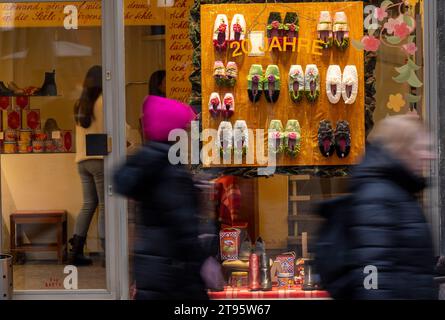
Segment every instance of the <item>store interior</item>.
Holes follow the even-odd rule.
[[[0,31],[0,80],[7,84],[12,81],[21,89],[30,86],[41,87],[46,72],[56,71],[57,96],[30,97],[28,109],[39,110],[40,128],[44,129],[48,119],[56,119],[58,131],[74,133],[73,105],[80,94],[85,73],[92,66],[101,63],[101,32],[99,27],[84,27],[74,32],[60,28],[28,27]],[[243,237],[248,235],[253,245],[261,236],[269,258],[292,252],[295,264],[299,259],[311,257],[311,250],[316,238],[318,227],[322,220],[314,215],[314,206],[319,201],[343,194],[347,191],[347,177],[320,177],[308,174],[289,175],[277,174],[272,177],[245,178],[241,176],[222,176],[231,180],[239,196],[239,202],[236,208],[236,221],[231,225],[244,230]],[[24,153],[17,152],[6,154],[3,147],[0,155],[2,227],[0,232],[4,251],[10,251],[10,214],[18,210],[63,210],[67,212],[68,237],[72,236],[75,221],[82,204],[81,182],[77,170],[74,147],[62,152]],[[166,69],[166,48],[168,41],[158,26],[125,26],[126,87],[127,138],[140,136],[140,109],[143,99],[148,93],[149,78],[154,71]],[[20,257],[14,266],[14,286],[16,290],[63,289],[64,264],[57,264],[57,254],[32,252]],[[92,266],[81,267],[79,274],[79,289],[105,289],[107,283],[106,269],[100,265],[101,247],[98,236],[97,216],[96,214],[88,234],[86,253],[97,258]],[[377,106],[386,106],[389,94],[406,91],[406,85],[383,85],[391,80],[391,75],[384,70],[400,66],[406,58],[402,52],[386,48],[378,57],[376,67]],[[22,231],[25,244],[53,241],[56,234],[53,226],[41,224],[37,226],[25,226]],[[395,112],[383,107],[378,107],[373,118],[377,120]],[[214,197],[212,217],[218,217],[221,209],[220,199]],[[134,217],[130,209],[129,214],[130,252]],[[7,128],[8,110],[2,110],[3,130]],[[231,282],[230,271],[234,271],[231,266],[225,266],[227,285]],[[11,108],[15,108],[16,100],[13,96],[10,101]],[[208,97],[203,97],[202,106],[206,109]],[[141,142],[135,138],[136,147]],[[218,183],[216,176],[212,181]],[[246,270],[234,268],[239,272]],[[21,123],[26,123],[26,116]],[[239,241],[244,241],[240,234]]]

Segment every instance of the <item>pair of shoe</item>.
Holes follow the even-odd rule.
[[[269,103],[275,103],[279,97],[281,84],[279,68],[277,65],[268,65],[264,75],[262,65],[258,64],[253,64],[250,68],[248,76],[248,92],[249,100],[254,103],[259,101],[263,91],[264,91],[266,99]]]
[[[253,247],[249,236],[246,236],[244,240],[242,242],[240,248],[240,252],[239,257],[241,261],[248,261],[251,253],[254,253],[259,257],[266,252],[265,249],[265,244],[264,240],[260,237],[258,237]]]
[[[249,137],[247,125],[244,120],[237,120],[232,129],[232,124],[227,121],[222,121],[218,128],[216,142],[217,147],[220,151],[221,157],[231,155],[232,148],[236,154],[240,155],[244,155],[247,153],[249,144]]]
[[[288,120],[284,130],[281,120],[272,120],[269,127],[269,134],[268,138],[269,152],[275,154],[286,152],[289,156],[294,157],[298,155],[301,149],[301,129],[298,120]]]
[[[226,86],[231,87],[235,86],[238,75],[238,70],[237,66],[235,62],[229,62],[227,63],[227,67],[225,67],[222,61],[215,61],[214,68],[214,72],[213,74],[217,85],[220,86]]]
[[[210,97],[209,102],[209,111],[212,117],[216,118],[221,115],[226,119],[230,118],[234,114],[235,108],[235,103],[233,94],[229,93],[226,93],[223,100],[221,100],[219,93],[213,92]]]
[[[13,82],[9,82],[8,86],[5,85],[4,82],[0,82],[0,96],[18,96],[22,95],[33,96],[57,96],[57,87],[55,81],[55,70],[52,72],[46,72],[44,82],[41,88],[34,87],[20,88]]]
[[[320,94],[320,81],[319,72],[317,66],[312,64],[306,66],[305,72],[303,75],[303,70],[301,65],[292,65],[290,69],[288,79],[289,87],[289,91],[290,97],[293,102],[297,102],[301,101],[304,94],[309,102],[315,102]]]
[[[246,23],[243,14],[235,14],[231,21],[230,30],[228,27],[228,20],[227,15],[223,14],[218,14],[216,18],[214,23],[213,40],[214,47],[220,51],[222,51],[226,49],[229,42],[239,42],[245,39],[246,27]]]
[[[346,104],[353,104],[356,100],[358,93],[358,74],[357,69],[355,65],[349,65],[345,67],[343,75],[341,71],[340,66],[336,65],[331,65],[328,69],[326,77],[326,88],[327,94],[329,101],[333,104],[337,104],[340,100],[341,96]]]
[[[282,21],[281,14],[278,12],[271,12],[268,18],[267,33],[268,41],[270,46],[273,38],[278,38],[280,44],[284,43],[283,42],[283,37],[287,38],[287,43],[291,43],[296,39],[298,38],[299,28],[299,18],[297,12],[287,12],[285,16],[284,23]]]
[[[338,157],[340,158],[344,158],[348,156],[350,152],[351,144],[351,139],[349,123],[345,120],[341,120],[337,122],[337,127],[334,133],[330,120],[322,120],[320,123],[318,133],[318,139],[319,149],[322,155],[326,157],[332,156],[335,150]]]
[[[319,40],[323,42],[322,46],[326,49],[332,47],[333,43],[338,49],[344,50],[349,47],[349,30],[347,17],[345,12],[335,12],[334,23],[332,23],[331,15],[329,11],[321,11],[317,28],[318,41]]]

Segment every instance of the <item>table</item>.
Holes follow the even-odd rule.
[[[224,291],[218,292],[209,292],[210,299],[218,300],[227,299],[330,299],[328,292],[324,291],[317,290],[309,291],[303,291],[300,286],[294,286],[288,289],[280,289],[277,287],[273,287],[271,291],[249,291],[248,288],[233,288],[228,286],[224,288]]]
[[[63,210],[28,210],[24,211],[14,211],[10,216],[10,225],[11,229],[10,236],[10,240],[11,252],[14,254],[18,252],[51,252],[53,251],[57,253],[58,263],[62,264],[67,254],[67,213]],[[56,228],[57,234],[55,243],[43,244],[24,244],[22,237],[22,224],[53,224]]]

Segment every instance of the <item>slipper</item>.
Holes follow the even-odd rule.
[[[269,153],[277,154],[283,152],[284,148],[284,133],[283,126],[281,120],[271,120],[269,127],[268,133],[268,137]]]
[[[324,157],[330,157],[334,153],[335,147],[335,143],[333,131],[331,123],[329,120],[322,120],[319,125],[318,134],[318,141],[319,149],[321,153]]]
[[[246,25],[245,19],[243,15],[241,14],[235,14],[233,18],[232,18],[230,30],[230,41],[233,42],[240,42],[244,40],[245,39]]]
[[[299,23],[299,18],[297,13],[295,12],[287,12],[285,16],[283,28],[284,30],[284,36],[287,38],[286,42],[288,43],[292,43],[294,38],[297,38],[297,42],[298,44]]]
[[[300,125],[298,121],[299,120],[288,120],[285,130],[285,146],[286,152],[289,156],[294,157],[298,155],[300,151],[301,147],[301,132]]]
[[[247,154],[249,143],[249,138],[247,125],[245,120],[237,120],[234,125],[234,150],[235,154],[239,154],[243,155]]]
[[[289,84],[289,93],[292,101],[294,102],[298,102],[302,100],[304,93],[304,75],[303,70],[301,65],[292,65],[289,72],[288,82]]]
[[[271,44],[273,38],[277,38],[279,39],[279,43],[282,44],[282,40],[283,34],[282,36],[283,27],[281,15],[279,12],[272,12],[269,14],[268,21],[267,30],[267,34],[269,45]]]
[[[305,75],[305,94],[307,99],[311,102],[315,102],[319,96],[320,94],[320,78],[318,69],[316,65],[312,64],[306,66]]]
[[[349,123],[346,121],[338,121],[337,124],[335,132],[335,147],[337,155],[340,158],[344,158],[348,156],[350,152],[351,143],[351,139]]]
[[[227,119],[231,117],[234,113],[235,109],[235,104],[233,94],[229,93],[226,93],[223,100],[222,109],[222,113],[225,119]]]
[[[264,80],[263,90],[265,94],[266,100],[270,103],[274,103],[278,100],[280,92],[281,81],[280,80],[280,74],[279,69],[277,65],[268,65],[265,75]]]
[[[347,66],[346,66],[343,73],[342,86],[342,95],[344,100],[346,104],[353,104],[356,100],[358,93],[358,75],[357,70],[355,65],[349,65]]]
[[[219,86],[224,86],[226,78],[226,70],[222,61],[215,61],[214,66],[214,70],[213,75],[215,79],[216,84]]]
[[[333,34],[332,19],[330,14],[329,11],[321,11],[320,13],[319,22],[317,28],[317,32],[318,40],[322,41],[323,42],[322,47],[325,49],[332,47],[333,41]]]
[[[340,100],[342,96],[342,75],[341,71],[340,66],[336,65],[330,65],[327,72],[326,79],[326,91],[329,101],[333,104],[337,104]]]
[[[218,117],[222,110],[221,100],[219,95],[217,92],[213,92],[210,97],[209,102],[209,111],[212,117]]]
[[[223,157],[231,154],[231,152],[233,145],[233,131],[231,123],[227,121],[222,121],[219,126],[218,128],[216,141],[217,147],[220,152],[220,156]]]
[[[260,99],[263,89],[263,73],[262,66],[258,64],[253,64],[250,68],[248,76],[248,92],[249,100],[254,103],[258,101]]]
[[[214,47],[220,51],[222,51],[226,49],[229,38],[228,17],[224,14],[218,14],[215,20],[213,32],[213,41]]]
[[[231,61],[232,62],[228,62],[227,65],[225,73],[227,81],[226,81],[228,86],[231,87],[235,86],[238,75],[238,69],[236,63]]]
[[[349,41],[350,43],[349,34],[349,30],[347,18],[346,14],[343,12],[337,12],[335,15],[334,19],[333,30],[333,37],[335,46],[342,50],[344,50],[349,47]]]

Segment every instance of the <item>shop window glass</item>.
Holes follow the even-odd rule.
[[[0,3],[0,98],[1,102],[0,121],[1,150],[0,159],[1,172],[2,252],[11,252],[14,256],[14,290],[107,289],[104,247],[104,217],[99,214],[104,205],[104,188],[100,181],[103,176],[103,160],[88,158],[86,154],[86,133],[105,133],[103,109],[99,104],[102,87],[100,67],[95,68],[89,78],[85,80],[88,71],[94,66],[100,66],[102,58],[101,37],[101,1],[43,2]],[[78,117],[87,114],[93,102],[94,118],[80,130],[75,120],[75,105],[83,93],[87,94],[89,108],[76,109]],[[82,248],[92,264],[75,268],[66,266],[80,263],[70,260],[72,246],[67,242],[82,231],[83,241],[74,240],[78,256]],[[85,85],[90,89],[83,92]]]
[[[205,165],[195,168],[196,178],[210,182],[211,186],[203,196],[203,221],[216,220],[218,236],[223,236],[224,228],[236,228],[242,231],[237,237],[237,250],[241,250],[241,244],[248,234],[253,246],[260,237],[265,243],[267,254],[271,259],[283,261],[291,255],[295,275],[292,280],[297,283],[289,297],[307,297],[301,290],[301,278],[298,273],[301,269],[303,259],[312,258],[319,227],[323,220],[315,214],[315,206],[318,202],[347,194],[350,171],[365,150],[365,141],[375,122],[392,115],[414,112],[424,115],[423,98],[423,80],[423,22],[422,1],[394,1],[393,7],[378,8],[372,0],[352,4],[332,1],[321,4],[304,3],[305,9],[292,2],[268,4],[257,3],[236,7],[236,0],[226,4],[209,1],[198,6],[190,1],[182,1],[169,8],[164,8],[158,19],[144,25],[125,25],[126,61],[127,122],[138,142],[126,144],[138,146],[142,139],[139,120],[143,98],[149,93],[149,79],[156,71],[166,70],[166,89],[156,93],[191,104],[201,115],[201,129],[210,128],[217,129],[223,119],[234,125],[236,120],[245,120],[256,129],[261,128],[267,130],[272,120],[280,119],[283,126],[294,117],[301,123],[302,150],[295,160],[284,160],[273,177],[259,177],[256,166],[216,165]],[[323,28],[318,24],[324,5],[330,8],[332,22],[343,22],[344,16],[336,13],[354,9],[356,14],[346,15],[350,25],[349,41],[332,42],[332,46],[342,46],[346,52],[357,54],[358,78],[358,104],[346,105],[350,110],[336,113],[335,108],[344,108],[345,104],[331,106],[326,95],[326,81],[330,64],[339,64],[343,73],[349,56],[335,47],[320,55],[313,54],[318,48],[307,51],[301,46],[298,59],[291,52],[285,52],[279,41],[275,45],[278,50],[264,53],[260,50],[250,55],[240,45],[238,52],[235,45],[230,49],[230,29],[227,37],[224,30],[231,27],[235,13],[244,15],[246,26],[242,18],[238,20],[247,40],[250,31],[264,33],[255,36],[261,46],[274,44],[270,32],[278,18],[273,16],[271,7],[282,12],[281,19],[286,19],[286,12],[300,12],[298,24],[301,38],[309,33],[308,42],[324,37]],[[317,99],[316,92],[310,90],[312,95],[302,97],[304,103],[295,105],[296,95],[289,99],[288,66],[302,63],[301,73],[305,73],[307,64],[316,64],[321,78],[319,103],[329,107],[327,113],[332,119],[335,130],[336,121],[348,117],[353,127],[352,139],[361,140],[351,148],[356,149],[348,159],[329,162],[320,155],[317,143],[318,125],[321,119],[316,108],[305,100]],[[250,293],[245,287],[239,291],[230,291],[232,276],[239,277],[241,284],[245,266],[241,263],[234,266],[225,260],[224,267],[227,291],[210,293],[212,298],[234,298],[236,292],[246,298],[259,296]],[[260,71],[268,77],[272,75],[282,81],[278,99],[276,90],[271,94],[266,87],[258,105],[252,95],[252,77]],[[233,94],[235,103],[234,114],[222,112],[216,120],[211,111],[212,98],[217,97],[217,92],[220,102],[229,94]],[[396,19],[409,34],[398,34],[399,38],[381,39],[389,34],[383,28],[390,19]],[[416,69],[410,81],[393,80],[400,73],[394,68],[403,68],[410,61],[408,66]],[[228,81],[227,72],[230,61],[237,62],[238,74],[235,86]],[[218,87],[214,77],[220,71],[226,75],[224,84]],[[129,202],[130,227],[134,222],[136,204]],[[316,298],[328,298],[326,292],[316,290],[310,294]],[[287,69],[279,68],[279,73],[269,65],[285,65]],[[306,163],[304,158],[309,154],[317,154]],[[369,31],[370,24],[377,24],[375,32]],[[250,68],[254,64],[262,64],[262,68]],[[314,29],[310,32],[304,31],[309,25]],[[223,254],[223,244],[219,249],[220,258]],[[287,102],[282,107],[276,99]],[[305,150],[304,143],[314,147]],[[266,297],[279,298],[272,293]],[[156,88],[164,88],[162,81]],[[297,95],[299,87],[292,87]],[[358,114],[353,113],[359,108],[363,108]],[[220,4],[207,9],[211,4]],[[217,25],[218,16],[222,22]]]

